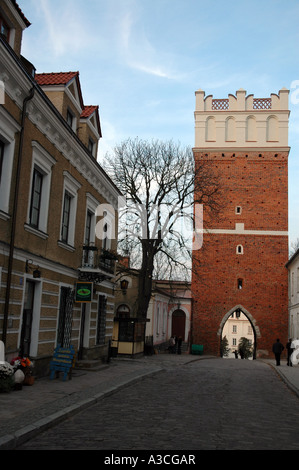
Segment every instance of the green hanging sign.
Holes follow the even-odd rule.
[[[93,286],[93,282],[77,282],[76,285],[75,298],[75,302],[88,303],[92,301]]]

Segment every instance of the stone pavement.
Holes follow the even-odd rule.
[[[71,380],[64,381],[60,378],[51,380],[47,377],[36,380],[33,386],[23,386],[22,390],[0,395],[0,450],[13,449],[32,437],[87,407],[94,404],[106,396],[151,374],[159,373],[166,369],[177,367],[192,361],[203,360],[212,356],[196,356],[185,353],[181,355],[159,354],[137,358],[112,358],[110,363],[94,370],[74,369]],[[277,367],[274,360],[268,359],[265,362],[276,371],[278,375],[292,390],[299,398],[299,366],[288,367],[285,360],[281,360],[281,366]]]

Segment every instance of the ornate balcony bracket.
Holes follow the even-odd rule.
[[[111,279],[111,275],[106,275],[103,273],[96,270],[85,270],[83,267],[82,271],[80,268],[79,271],[78,280],[83,281],[94,282],[92,283],[99,284],[103,282],[103,281],[107,279]]]

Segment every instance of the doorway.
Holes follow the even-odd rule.
[[[184,342],[185,338],[185,333],[186,319],[186,315],[184,311],[179,309],[175,311],[174,311],[172,315],[172,336],[180,337],[180,335],[183,339]]]
[[[73,290],[69,287],[62,286],[60,289],[60,294],[59,317],[58,324],[57,341],[57,345],[60,345],[62,347],[69,347],[71,342],[72,328],[73,314],[73,310],[74,294]]]
[[[33,313],[35,292],[35,282],[28,280],[27,279],[25,289],[25,296],[23,312],[23,319],[21,332],[20,351],[20,355],[24,357],[30,355],[31,338],[32,334]]]

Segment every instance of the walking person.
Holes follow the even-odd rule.
[[[276,361],[276,365],[279,366],[280,364],[280,358],[281,354],[284,349],[284,347],[281,343],[279,339],[278,340],[277,338],[276,343],[273,344],[272,348],[272,352],[274,353]]]
[[[291,346],[292,342],[292,338],[291,337],[286,345],[287,353],[287,366],[292,366],[291,357],[292,354],[294,350]]]
[[[178,354],[181,354],[182,341],[182,337],[180,336],[179,336],[177,344],[178,348]]]
[[[175,355],[177,351],[178,342],[178,338],[175,334],[174,337],[175,342],[174,351]]]
[[[173,336],[172,335],[169,342],[169,346],[168,348],[169,352],[173,354],[175,351],[175,340]]]

